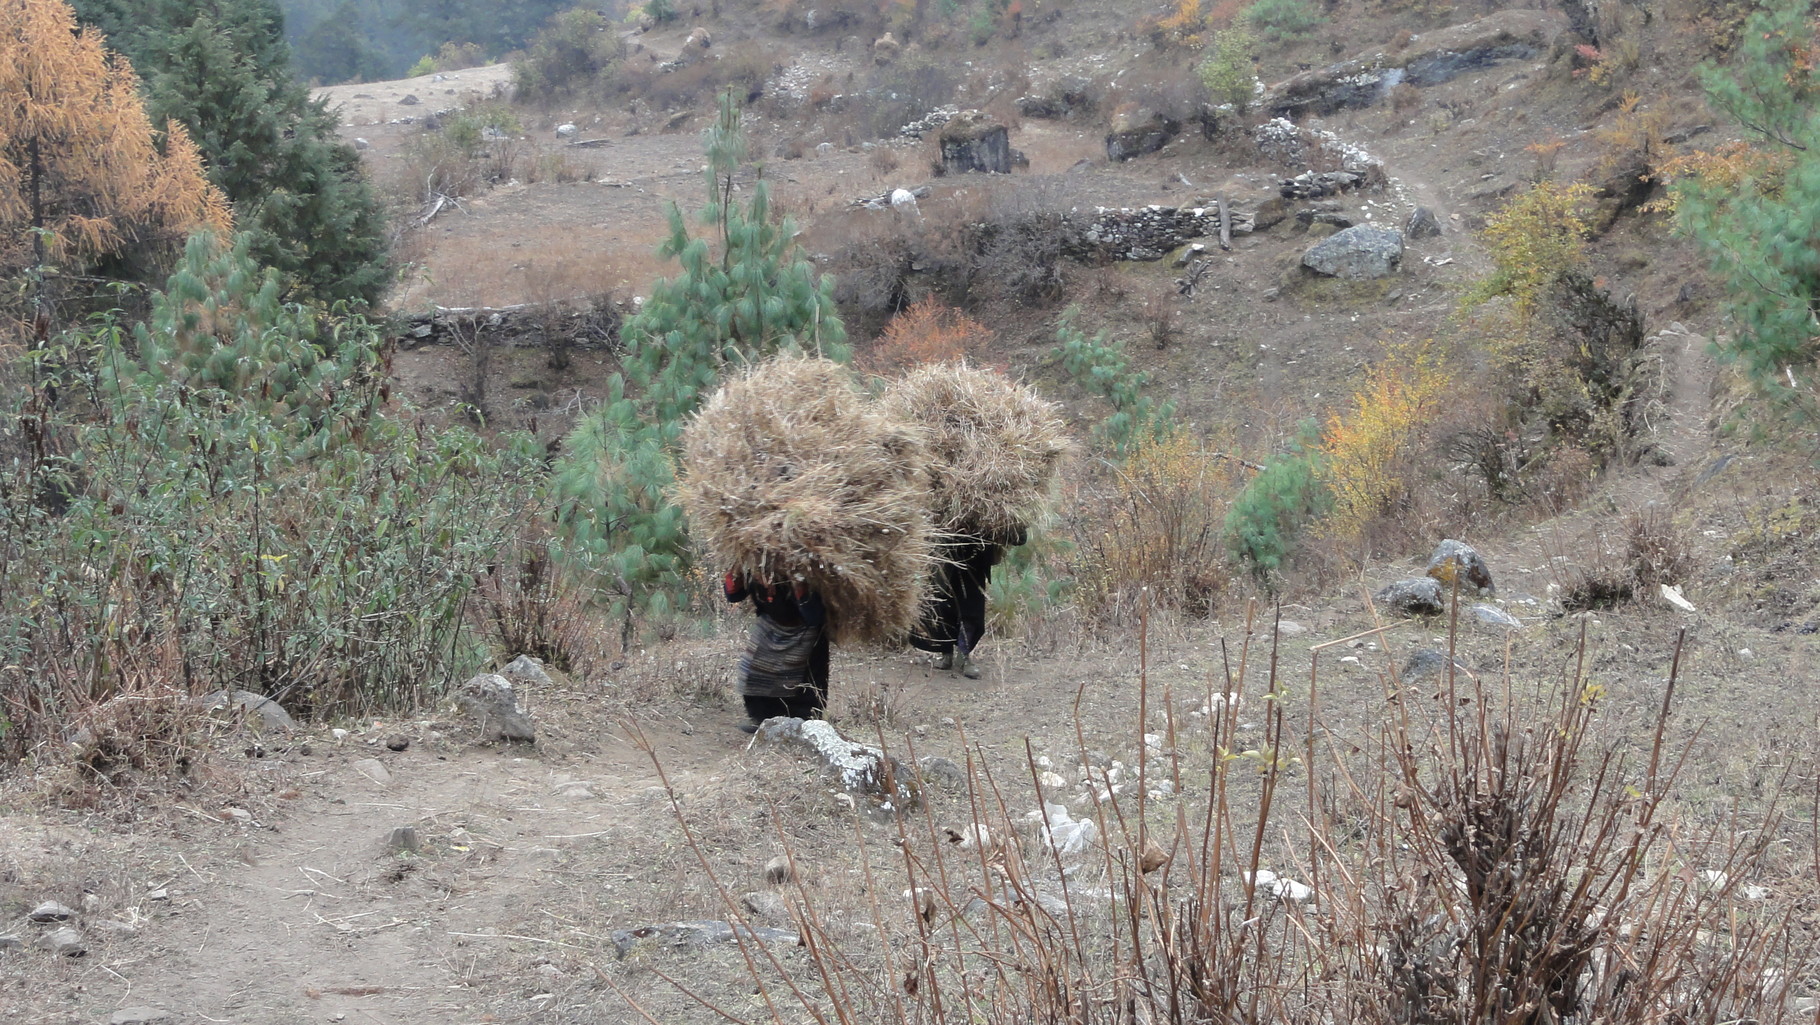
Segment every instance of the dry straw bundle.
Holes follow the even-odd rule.
[[[1070,442],[1057,406],[997,372],[957,362],[920,366],[889,385],[883,404],[892,417],[921,430],[929,453],[933,514],[936,527],[943,532],[992,538],[1004,536],[1039,518],[1046,510]]]
[[[827,360],[783,357],[759,365],[724,386],[685,429],[677,495],[698,547],[711,564],[763,581],[803,581],[822,595],[836,642],[897,643],[915,626],[933,559],[928,503],[926,456],[917,433],[866,401],[846,369]]]

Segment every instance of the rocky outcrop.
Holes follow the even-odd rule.
[[[524,742],[535,741],[534,723],[518,708],[513,684],[503,676],[488,673],[475,676],[462,686],[456,697],[458,706],[477,721],[485,739]]]
[[[1381,161],[1365,149],[1346,141],[1329,131],[1301,126],[1278,116],[1252,128],[1252,140],[1263,158],[1294,168],[1302,168],[1303,172],[1284,182],[1285,187],[1294,182],[1297,190],[1325,183],[1335,192],[1350,188],[1381,186],[1385,180]],[[1337,167],[1338,171],[1314,172],[1315,167],[1331,169]],[[1350,182],[1335,174],[1353,176]]]
[[[1304,254],[1302,265],[1318,274],[1352,280],[1366,280],[1386,277],[1397,272],[1404,248],[1402,234],[1394,229],[1368,224],[1347,228],[1318,243]]]
[[[250,721],[256,720],[266,729],[290,729],[296,725],[291,715],[277,702],[269,697],[242,690],[227,691],[223,690],[190,699],[196,708],[210,714],[227,713],[241,715]]]
[[[436,344],[457,344],[469,346],[479,343],[521,348],[544,348],[556,341],[581,350],[618,349],[620,327],[628,313],[624,303],[601,300],[523,304],[504,307],[434,308],[430,310],[403,314],[392,319],[390,333],[400,349],[409,350]]]
[[[1159,112],[1140,108],[1115,114],[1105,142],[1108,159],[1116,163],[1160,150],[1182,132],[1182,123]]]
[[[1079,75],[1068,75],[1053,81],[1041,92],[1019,98],[1016,105],[1020,116],[1039,119],[1063,119],[1092,113],[1095,107],[1092,95],[1092,81]]]
[[[1015,153],[1010,146],[1007,127],[975,110],[949,120],[942,128],[939,140],[943,173],[951,174],[975,172],[1009,174],[1016,162]]]
[[[1436,213],[1426,206],[1418,206],[1411,213],[1405,224],[1404,231],[1406,238],[1413,240],[1440,236],[1443,230]]]
[[[1536,10],[1508,10],[1470,22],[1414,37],[1402,52],[1372,51],[1333,65],[1301,73],[1269,89],[1263,102],[1264,109],[1278,117],[1325,116],[1344,109],[1370,106],[1384,99],[1398,85],[1430,86],[1507,60],[1530,59],[1547,52],[1568,24],[1560,12]]]

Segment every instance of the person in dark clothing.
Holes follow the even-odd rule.
[[[979,679],[981,672],[971,656],[985,633],[987,617],[987,591],[993,567],[1003,560],[1006,548],[1026,543],[1027,531],[1022,527],[989,538],[976,536],[959,538],[945,546],[933,583],[934,597],[924,623],[910,639],[914,647],[938,654],[937,669],[953,669],[968,679]]]
[[[739,664],[737,687],[750,721],[741,727],[744,732],[755,732],[758,724],[773,716],[819,719],[826,708],[829,672],[829,648],[825,610],[819,596],[800,584],[761,584],[727,573],[723,588],[729,604],[751,599],[756,613],[746,650]]]

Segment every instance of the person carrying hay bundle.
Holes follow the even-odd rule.
[[[911,644],[939,655],[938,668],[955,670],[971,680],[981,675],[972,657],[985,632],[988,588],[993,567],[1003,560],[1006,548],[1026,544],[1029,525],[1046,513],[1063,458],[1071,446],[1056,406],[998,373],[955,362],[918,367],[888,386],[882,403],[894,418],[919,427],[928,451],[932,513],[943,540],[932,600]]]
[[[788,355],[758,365],[714,394],[684,430],[676,495],[704,561],[727,571],[727,599],[754,598],[758,611],[738,685],[752,719],[824,709],[828,693],[827,644],[898,643],[915,627],[933,562],[925,451],[918,433],[866,401],[848,370],[830,361]]]

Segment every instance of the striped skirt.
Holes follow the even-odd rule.
[[[811,656],[822,634],[821,626],[784,627],[763,616],[755,616],[745,652],[740,662],[737,691],[742,696],[780,698],[791,698],[812,687],[810,676]]]

